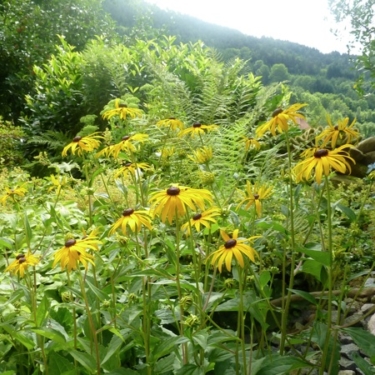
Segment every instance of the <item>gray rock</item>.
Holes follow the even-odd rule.
[[[350,370],[341,370],[343,371],[339,371],[338,374],[339,375],[355,375],[356,373],[354,371]]]
[[[373,314],[369,320],[367,325],[367,329],[374,335],[375,335],[375,314]]]
[[[342,345],[341,348],[340,353],[347,358],[350,359],[350,353],[355,352],[357,352],[359,349],[357,345],[353,343],[348,343],[350,344]]]
[[[360,311],[365,314],[368,311],[375,306],[375,304],[373,303],[367,303],[363,305],[362,304]]]

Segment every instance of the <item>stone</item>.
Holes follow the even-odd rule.
[[[365,314],[368,311],[375,306],[375,304],[373,303],[365,303],[365,304],[361,306],[360,311]]]
[[[373,314],[369,320],[367,326],[368,331],[372,333],[374,336],[375,334],[375,314]]]

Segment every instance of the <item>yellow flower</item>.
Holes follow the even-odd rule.
[[[192,127],[187,128],[181,131],[178,135],[181,137],[188,135],[192,138],[198,135],[203,135],[207,132],[215,131],[218,127],[217,125],[203,125],[199,123],[195,123]]]
[[[261,146],[259,142],[254,138],[248,137],[244,137],[245,145],[245,151],[249,151],[251,149],[259,150]]]
[[[297,103],[292,105],[288,108],[284,110],[278,107],[272,114],[272,118],[267,122],[260,126],[256,131],[257,137],[261,137],[268,131],[270,131],[274,137],[277,129],[280,134],[289,130],[288,122],[291,121],[295,124],[297,118],[303,119],[305,118],[301,113],[297,112],[299,110],[307,104],[301,104]]]
[[[175,148],[173,147],[164,147],[161,151],[160,149],[157,153],[157,156],[161,156],[159,157],[164,160],[167,159],[168,159],[173,156],[175,152]]]
[[[311,173],[314,168],[316,182],[320,184],[322,179],[322,175],[328,176],[332,168],[343,174],[345,174],[347,170],[351,173],[351,168],[349,162],[350,160],[354,165],[355,162],[344,149],[352,147],[351,145],[344,145],[334,150],[320,149],[315,151],[313,155],[311,155],[304,160],[298,163],[293,169],[293,173],[296,177],[296,182],[300,182],[302,180],[307,180],[311,177]],[[305,154],[309,156],[309,153]]]
[[[127,135],[123,137],[120,142],[114,145],[111,145],[105,148],[96,154],[96,157],[107,156],[107,157],[111,156],[117,158],[120,152],[123,151],[130,153],[134,153],[138,151],[136,145],[139,141],[142,143],[148,140],[149,136],[146,134],[139,133],[132,135]]]
[[[171,118],[158,121],[156,124],[159,127],[168,127],[172,130],[175,130],[180,129],[180,130],[184,129],[184,125],[183,122],[173,117],[171,117]]]
[[[211,160],[213,156],[213,151],[211,146],[207,146],[209,147],[203,147],[195,151],[193,151],[193,156],[189,156],[190,159],[199,164],[204,164]]]
[[[142,171],[140,170],[151,170],[152,168],[149,164],[145,163],[136,163],[126,162],[121,168],[117,169],[114,175],[115,178],[118,178],[121,174],[125,177],[132,176],[136,176],[134,177],[138,178],[142,175]]]
[[[151,208],[153,216],[160,216],[162,222],[165,223],[167,219],[171,224],[175,217],[179,218],[180,217],[185,216],[188,206],[192,211],[196,211],[198,207],[202,211],[204,211],[205,202],[212,203],[212,195],[207,189],[196,189],[183,186],[171,186],[171,187],[160,192],[153,193],[150,199],[152,206]]]
[[[52,181],[52,186],[47,190],[49,191],[53,191],[51,190],[56,189],[57,193],[57,195],[59,195],[63,186],[67,185],[68,181],[68,180],[67,176],[63,176],[59,175],[57,176],[51,175],[50,178],[51,183]]]
[[[86,237],[82,239],[76,240],[73,238],[66,241],[64,246],[55,253],[54,257],[54,261],[52,267],[55,267],[60,261],[60,267],[69,271],[74,270],[78,267],[78,263],[81,262],[87,270],[89,261],[94,266],[93,256],[85,251],[88,249],[94,250],[98,250],[98,247],[101,243],[93,233],[92,233]]]
[[[248,180],[246,183],[246,198],[241,201],[237,207],[241,206],[243,203],[247,203],[246,205],[246,209],[247,209],[254,204],[255,204],[256,211],[258,216],[260,217],[262,212],[262,206],[261,201],[269,197],[272,193],[272,187],[268,187],[264,185],[252,185]]]
[[[100,134],[96,132],[90,135],[82,137],[81,136],[77,136],[73,139],[71,143],[64,147],[62,154],[63,157],[67,156],[67,153],[70,148],[72,155],[75,155],[76,151],[78,156],[82,155],[83,151],[88,152],[92,151],[96,149],[100,146],[100,141],[98,140],[103,138],[104,137],[97,135]]]
[[[123,234],[126,235],[128,226],[132,232],[137,233],[140,231],[142,225],[146,226],[150,231],[152,228],[151,219],[147,211],[136,211],[131,208],[123,210],[122,217],[113,224],[109,233],[112,234],[120,227],[121,227]]]
[[[136,108],[132,108],[128,107],[123,101],[122,103],[120,99],[116,99],[115,102],[115,108],[113,109],[106,110],[102,115],[103,119],[108,119],[108,120],[115,116],[119,116],[119,118],[125,120],[128,116],[132,118],[139,117],[141,117],[143,112],[140,109]]]
[[[209,229],[212,223],[216,223],[215,216],[219,216],[221,212],[222,211],[218,208],[214,207],[200,213],[195,214],[187,223],[183,224],[181,228],[183,231],[187,231],[190,235],[191,234],[191,230],[190,229],[194,226],[198,233],[201,229],[201,225]]]
[[[339,146],[343,144],[351,143],[356,140],[360,137],[360,135],[357,129],[353,128],[356,122],[355,118],[352,123],[348,127],[349,118],[347,117],[338,122],[337,125],[333,125],[329,116],[327,116],[328,127],[325,128],[321,134],[316,137],[317,140],[323,140],[323,147],[331,141],[331,147],[335,149],[337,141],[339,141]]]
[[[8,189],[10,188],[6,187],[5,188],[6,193],[2,196],[0,197],[0,201],[4,206],[9,198],[12,198],[14,201],[16,197],[23,197],[27,191],[24,187],[17,187],[13,189]]]
[[[15,260],[5,269],[5,272],[10,272],[14,274],[18,273],[20,277],[23,277],[28,266],[35,266],[39,263],[39,259],[33,255],[29,250],[28,252],[25,256],[25,254],[21,254],[17,255]]]
[[[240,266],[240,267],[244,268],[244,260],[243,255],[245,255],[253,262],[255,262],[255,256],[257,253],[255,249],[248,245],[243,242],[249,241],[246,239],[238,239],[239,230],[237,229],[233,231],[233,236],[231,239],[225,231],[221,230],[220,232],[221,236],[225,242],[223,246],[222,244],[219,249],[212,254],[211,265],[217,266],[220,272],[222,272],[222,267],[224,263],[227,270],[231,271],[232,260],[234,256]],[[248,239],[251,240],[258,237],[252,237]]]

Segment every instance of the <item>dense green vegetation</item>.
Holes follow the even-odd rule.
[[[366,318],[364,313],[355,319],[351,316],[375,291],[370,283],[374,266],[372,241],[375,235],[374,199],[374,138],[359,145],[360,139],[372,133],[374,95],[360,96],[351,88],[358,77],[350,67],[347,55],[322,55],[318,51],[285,42],[257,39],[176,15],[166,14],[139,1],[105,1],[105,13],[100,0],[20,1],[0,1],[0,55],[6,62],[1,73],[0,169],[0,373],[4,375],[134,375],[229,375],[338,374],[340,367],[341,336],[351,337],[358,349],[350,360],[367,375],[374,372],[375,336],[353,325]],[[299,125],[306,119],[313,127],[305,131]],[[375,313],[373,306],[365,315]]]

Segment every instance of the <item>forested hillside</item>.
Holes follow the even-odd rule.
[[[293,101],[307,101],[311,104],[307,110],[310,123],[314,125],[325,123],[326,112],[331,113],[333,117],[347,116],[352,119],[357,118],[357,124],[367,136],[375,133],[375,96],[368,87],[367,96],[359,96],[357,92],[353,87],[358,75],[354,69],[353,61],[356,57],[336,52],[324,54],[315,49],[294,43],[268,38],[258,38],[246,35],[234,30],[204,22],[190,16],[163,10],[153,5],[140,0],[106,0],[105,7],[121,27],[121,32],[128,36],[129,32],[135,34],[136,30],[151,37],[155,37],[166,33],[177,37],[177,42],[194,42],[201,40],[208,46],[216,48],[224,62],[237,57],[248,61],[244,69],[244,73],[251,72],[261,77],[264,84],[279,82],[286,82],[293,92]]]

